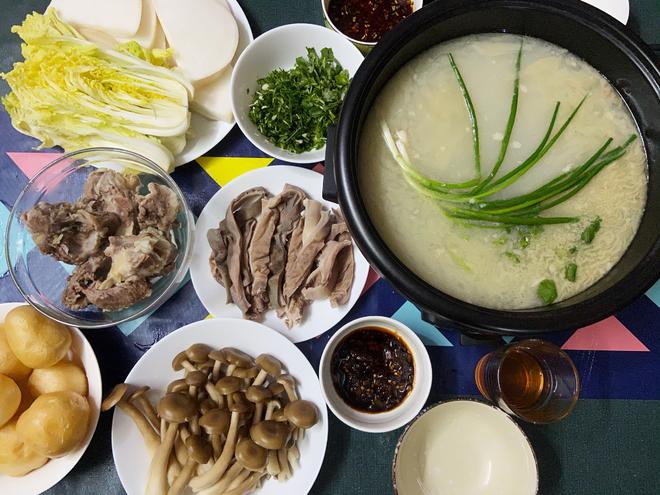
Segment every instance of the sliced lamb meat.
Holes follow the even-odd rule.
[[[251,293],[253,300],[255,313],[263,313],[268,307],[268,296],[267,287],[269,275],[269,266],[271,245],[278,220],[279,220],[279,212],[277,208],[270,205],[271,200],[262,200],[262,212],[256,224],[248,250],[249,266],[252,280]]]
[[[302,294],[306,300],[312,301],[329,297],[335,286],[338,275],[337,265],[337,261],[339,257],[345,250],[350,248],[352,244],[350,240],[343,240],[341,241],[331,240],[326,243],[319,256],[316,268],[312,271],[307,279],[305,286],[302,290]]]
[[[101,211],[114,213],[120,217],[121,224],[117,231],[117,235],[134,235],[137,225],[137,205],[136,196],[140,183],[138,176],[131,174],[124,174],[108,169],[99,169],[90,174],[85,185],[83,194],[79,201],[92,211],[97,212]]]
[[[176,246],[164,236],[162,232],[153,228],[148,228],[133,236],[111,237],[109,246],[105,249],[104,254],[112,260],[112,265],[106,279],[99,285],[100,289],[113,287],[125,281],[138,278],[147,279],[152,277],[165,275],[173,270],[177,252]]]
[[[286,304],[282,291],[283,287],[283,280],[287,257],[287,247],[295,227],[300,223],[302,228],[301,214],[304,208],[304,201],[308,195],[301,189],[287,183],[282,192],[270,200],[267,207],[277,207],[278,215],[278,221],[271,245],[271,250],[269,254],[268,267],[270,275],[268,279],[268,296],[270,307],[276,309]]]
[[[180,203],[175,193],[168,187],[154,183],[149,183],[148,186],[149,193],[144,196],[137,196],[138,213],[137,218],[139,228],[142,229],[149,227],[153,227],[165,232],[174,226],[177,216],[181,209]]]
[[[120,223],[119,217],[113,213],[86,211],[80,204],[62,203],[51,204],[40,202],[21,216],[22,221],[30,232],[35,243],[41,253],[53,256],[58,260],[71,264],[80,264],[103,249],[107,244],[108,237],[113,235],[118,228]]]
[[[232,201],[227,210],[225,218],[220,225],[216,232],[208,232],[207,237],[214,241],[212,246],[211,267],[220,275],[224,269],[220,266],[225,264],[228,276],[228,283],[225,287],[234,303],[238,305],[244,315],[248,314],[251,307],[251,303],[246,292],[243,280],[243,266],[246,261],[244,253],[247,249],[243,239],[244,232],[249,234],[252,229],[251,223],[255,222],[261,211],[262,200],[268,196],[268,192],[262,187],[256,187],[243,192]],[[226,256],[220,256],[225,253],[213,251],[213,244],[217,247],[226,247]]]
[[[295,253],[291,253],[292,246],[290,246],[285,271],[285,278],[283,292],[285,299],[289,299],[301,286],[305,281],[312,269],[315,259],[325,244],[326,239],[330,231],[330,213],[322,210],[321,204],[316,200],[305,199],[304,223],[300,248]]]
[[[110,268],[111,260],[104,256],[95,256],[90,258],[82,264],[77,266],[68,278],[66,287],[62,297],[63,304],[68,307],[75,310],[82,310],[90,304],[85,293],[93,284],[105,278]]]
[[[95,284],[86,290],[85,294],[89,302],[101,309],[106,310],[117,310],[126,308],[150,296],[152,291],[150,283],[145,278],[135,278],[137,279],[128,280],[115,285],[110,288],[100,288]]]
[[[349,299],[354,279],[355,263],[352,244],[340,252],[335,262],[334,270],[336,274],[336,281],[329,298],[332,307],[336,307],[347,303]],[[338,242],[351,241],[351,237],[346,225],[343,215],[340,210],[337,209],[333,212],[339,221],[332,226],[339,225],[344,227],[335,229],[338,233],[336,238]]]
[[[226,262],[228,251],[227,240],[227,236],[222,234],[226,231],[226,226],[223,219],[218,229],[209,229],[207,233],[207,239],[212,250],[209,260],[212,274],[216,281],[226,289],[226,303],[228,304],[232,302],[230,287],[231,287],[231,282],[228,269]]]
[[[278,309],[277,313],[278,317],[284,321],[288,328],[291,328],[296,325],[300,324],[303,318],[303,314],[306,303],[305,299],[300,292],[296,292],[285,305]]]

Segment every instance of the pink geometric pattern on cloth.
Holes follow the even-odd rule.
[[[565,350],[619,351],[632,351],[649,352],[648,348],[634,335],[614,316],[611,316],[599,322],[579,329],[567,340],[561,348]]]
[[[46,165],[52,161],[63,155],[63,153],[51,152],[7,152],[7,154],[10,158],[19,168],[28,179],[32,178],[34,175]]]

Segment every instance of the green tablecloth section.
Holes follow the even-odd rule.
[[[540,495],[653,495],[660,494],[660,401],[591,399],[580,401],[572,415],[560,423],[548,426],[523,425],[531,440],[538,459],[541,483]],[[329,440],[323,468],[311,493],[315,495],[384,495],[392,493],[391,464],[395,445],[401,431],[375,435],[349,429],[331,415]],[[110,440],[110,415],[103,415],[90,447],[74,470],[48,493],[53,494],[118,494],[123,492],[113,464]],[[316,0],[240,0],[256,36],[278,25],[296,22],[323,23],[320,1]],[[2,14],[0,18],[0,42],[3,46],[0,61],[0,70],[7,70],[19,56],[19,45],[9,33],[10,26],[21,21],[27,12],[34,10],[43,11],[48,2],[44,0],[2,0]],[[660,0],[632,0],[630,26],[650,44],[660,45]],[[121,377],[112,362],[102,362],[102,371],[106,389]],[[430,403],[445,398],[432,392]],[[12,495],[1,487],[0,495]],[[284,484],[281,493],[288,493]],[[456,377],[441,377],[449,381]],[[186,0],[193,6],[194,0]]]

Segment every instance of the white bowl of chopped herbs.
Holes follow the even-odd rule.
[[[324,160],[327,127],[338,120],[341,105],[351,80],[363,59],[361,52],[344,37],[319,25],[303,24],[289,24],[274,29],[258,37],[241,55],[235,66],[231,83],[231,94],[233,111],[240,129],[255,146],[264,152],[283,161],[295,163],[314,163]]]

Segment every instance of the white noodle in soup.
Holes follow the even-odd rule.
[[[361,135],[359,154],[360,190],[370,217],[382,238],[399,259],[425,281],[451,296],[482,306],[499,309],[523,309],[549,303],[538,294],[539,283],[550,279],[556,287],[556,302],[580,293],[603,277],[623,255],[638,229],[646,200],[647,180],[646,158],[637,127],[625,103],[608,81],[591,66],[565,49],[541,40],[525,37],[522,52],[517,113],[504,160],[494,181],[525,161],[543,140],[557,100],[561,102],[554,129],[555,133],[584,97],[588,95],[573,120],[544,157],[517,181],[486,199],[492,200],[512,198],[533,191],[563,173],[574,171],[611,137],[609,150],[624,143],[632,135],[637,136],[624,155],[605,167],[577,193],[565,201],[536,215],[543,217],[578,217],[576,222],[529,227],[462,221],[446,217],[446,208],[454,205],[429,197],[412,184],[384,141],[382,125],[386,123],[394,139],[402,144],[415,170],[427,178],[445,182],[463,182],[474,178],[473,134],[464,99],[447,56],[451,53],[469,91],[478,121],[482,179],[487,176],[497,159],[507,126],[515,76],[515,64],[522,37],[506,34],[480,34],[445,42],[424,52],[402,67],[385,86],[370,110]],[[582,238],[584,230],[597,221],[600,227],[590,243]],[[566,268],[575,264],[575,281],[567,279]]]

